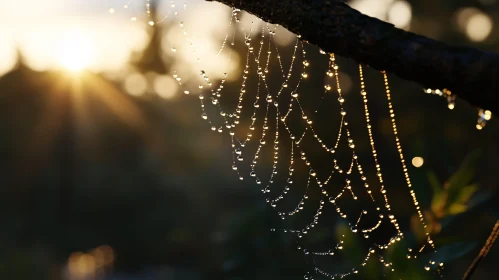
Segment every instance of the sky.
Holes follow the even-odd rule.
[[[83,68],[97,72],[109,72],[118,71],[126,64],[132,52],[142,50],[148,42],[148,20],[145,0],[5,0],[0,2],[0,76],[14,67],[17,59],[16,50],[21,50],[29,66],[37,71],[57,68],[76,70]],[[218,40],[217,35],[224,36],[229,24],[221,24],[220,20],[230,12],[229,8],[217,3],[194,0],[164,0],[160,6],[159,18],[169,15],[168,21],[174,17],[166,11],[179,11],[179,20],[186,22],[190,38],[204,48],[197,47],[198,55],[188,52],[179,53],[190,64],[196,63],[197,55],[209,56],[217,53]],[[400,28],[410,29],[412,17],[412,8],[407,0],[353,0],[348,3],[363,13],[388,21]],[[479,42],[486,39],[491,32],[493,25],[491,18],[477,9],[469,8],[458,12],[457,23],[470,40]],[[178,32],[165,37],[164,52],[174,48],[180,50],[180,46],[173,46],[176,42],[187,38]],[[283,44],[288,44],[293,40],[293,36],[281,30]],[[209,69],[214,66],[210,59],[206,59],[198,67]],[[256,19],[248,17],[244,20],[248,23]],[[230,69],[235,67],[229,64],[226,68]],[[171,8],[171,3],[175,3],[175,9]],[[217,73],[216,77],[221,77],[222,73]],[[234,64],[238,58],[233,56]],[[184,12],[184,3],[188,8]]]
[[[105,1],[93,0],[28,0],[24,1],[0,1],[0,62],[0,76],[14,66],[17,59],[16,50],[21,50],[31,68],[41,71],[56,68],[63,68],[67,70],[78,70],[83,68],[97,72],[108,72],[119,71],[127,62],[132,52],[139,52],[147,45],[150,31],[149,20],[146,7],[146,0],[109,0]],[[206,17],[223,18],[224,12],[228,20],[228,8],[223,5],[198,1],[177,0],[175,8],[171,7],[172,1],[163,1],[159,9],[159,20],[169,16],[165,21],[175,18],[170,13],[178,10],[178,16],[175,20],[184,20],[191,23],[188,38],[178,31],[165,37],[164,48],[165,52],[175,48],[182,49],[174,43],[191,38],[204,48],[198,47],[198,54],[207,57],[209,53],[217,53],[213,35],[225,31],[229,24],[220,26],[220,21],[207,21]],[[185,60],[194,64],[196,58],[190,53],[179,51]],[[209,69],[212,63],[208,59],[198,67]],[[237,57],[233,57],[232,65],[237,63]],[[184,4],[189,7],[184,13]],[[192,1],[197,4],[191,6]],[[217,13],[223,13],[217,17]]]
[[[114,71],[123,66],[132,51],[140,51],[147,42],[147,33],[145,29],[148,20],[145,6],[146,0],[28,0],[21,1],[12,0],[0,1],[0,60],[4,62],[0,66],[0,75],[12,68],[16,61],[16,49],[20,48],[25,56],[29,66],[37,70],[43,70],[59,67],[73,69],[84,67],[91,70],[100,71]],[[383,18],[388,7],[395,0],[376,0],[376,6],[372,0],[355,0],[351,4],[374,16],[379,16]],[[193,4],[224,9],[219,5],[198,0],[163,1],[160,11],[166,12],[173,1],[179,8],[187,4],[191,10]],[[396,14],[400,15],[395,20],[400,25],[406,25],[410,20],[410,9],[402,5]],[[207,34],[221,27],[219,21],[207,20],[198,26],[204,26],[199,34]],[[202,19],[209,16],[213,17],[213,8],[210,13],[194,13],[196,19]],[[210,46],[210,40],[201,37],[202,45]],[[288,41],[292,36],[287,36]]]
[[[144,30],[142,22],[138,21],[135,24],[129,20],[131,13],[142,14],[144,9],[132,4],[128,10],[123,9],[123,0],[100,1],[96,0],[31,0],[15,1],[0,1],[0,60],[4,62],[0,67],[0,74],[10,69],[16,60],[16,48],[20,48],[25,56],[29,65],[37,70],[45,70],[59,64],[63,66],[69,63],[73,63],[75,68],[78,62],[69,62],[67,60],[74,56],[80,56],[80,63],[86,63],[85,67],[103,70],[111,70],[121,67],[124,61],[129,55],[132,50],[140,50],[146,43],[147,35]],[[116,6],[116,13],[110,14],[109,9]]]

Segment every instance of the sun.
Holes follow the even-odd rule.
[[[74,30],[62,36],[58,44],[58,51],[56,54],[56,60],[58,65],[62,68],[74,73],[77,73],[89,68],[95,63],[96,57],[96,51],[94,42],[92,42],[90,36],[79,30]]]

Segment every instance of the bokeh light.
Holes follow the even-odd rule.
[[[392,4],[389,9],[388,14],[388,21],[396,26],[396,27],[401,28],[407,28],[409,25],[411,21],[412,17],[412,8],[409,2],[405,1],[401,0],[403,1],[397,1]]]
[[[414,157],[412,160],[412,165],[417,168],[420,168],[424,163],[424,159],[421,157]]]
[[[153,84],[153,88],[156,93],[161,97],[165,99],[170,99],[174,97],[175,96],[179,86],[177,81],[173,78],[170,76],[164,75],[160,75],[155,78]]]
[[[456,22],[458,27],[460,31],[466,35],[469,40],[476,42],[481,42],[487,39],[491,34],[493,29],[494,23],[491,17],[477,8],[473,7],[467,7],[459,9],[455,14]]]
[[[132,73],[126,77],[124,81],[124,87],[125,91],[131,95],[136,96],[141,96],[145,94],[148,88],[148,82],[145,76],[140,73]]]
[[[487,14],[483,13],[476,13],[470,17],[466,26],[466,34],[470,40],[477,42],[485,41],[490,34],[492,30],[493,26],[493,22],[491,18]]]

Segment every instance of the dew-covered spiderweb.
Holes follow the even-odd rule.
[[[186,20],[192,3],[181,0],[168,1],[166,15],[158,19],[151,18],[151,0],[145,0],[146,16],[141,18],[151,26],[167,21],[173,22],[176,30],[182,40],[165,41],[173,55],[185,55],[196,69],[197,77],[183,78],[190,75],[183,68],[171,72],[185,94],[198,96],[200,103],[200,116],[211,130],[230,139],[232,156],[232,162],[228,165],[240,180],[250,180],[260,190],[269,207],[274,210],[282,221],[270,230],[276,233],[293,235],[296,248],[303,256],[309,268],[304,279],[340,279],[360,273],[367,264],[377,263],[388,273],[395,270],[392,260],[385,257],[385,252],[396,246],[404,246],[406,261],[412,261],[424,254],[431,256],[437,250],[432,237],[427,233],[424,241],[416,245],[403,234],[409,225],[400,223],[393,208],[401,191],[411,201],[413,210],[422,226],[426,228],[424,216],[413,187],[399,134],[388,73],[369,70],[369,75],[378,81],[371,95],[365,78],[368,66],[359,65],[355,67],[355,83],[360,85],[356,91],[344,94],[340,58],[310,45],[280,26],[267,23],[240,10],[227,8],[227,17],[212,19],[219,25],[229,26],[224,34],[209,35],[219,38],[217,45],[204,41],[202,36],[196,33],[197,24]],[[385,146],[386,139],[379,139],[370,109],[374,93],[378,105],[383,98],[383,112],[388,118],[393,150],[401,166],[395,170],[383,169],[383,159],[377,146]],[[356,235],[364,246],[363,259],[347,270],[337,271],[335,266],[350,249],[345,241],[349,235]],[[420,268],[440,275],[444,264],[429,257]],[[386,190],[392,176],[399,176],[397,197]],[[332,233],[338,223],[346,225],[349,230],[339,235]],[[291,47],[282,47],[280,33],[292,39]],[[360,107],[361,116],[349,116],[349,108]],[[368,150],[362,157],[357,152],[359,143],[364,143]],[[217,3],[203,3],[204,7],[222,6]],[[131,1],[124,4],[126,9],[135,3]],[[240,63],[244,66],[239,69],[233,65]],[[312,59],[323,63],[312,65]],[[455,97],[449,96],[450,107]],[[138,21],[137,16],[132,16],[131,21]],[[143,5],[144,0],[135,0]]]

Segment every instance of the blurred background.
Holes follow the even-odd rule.
[[[216,54],[230,28],[231,9],[217,3],[206,3],[200,0],[152,1],[150,25],[144,0],[42,0],[1,0],[0,9],[0,279],[134,280],[165,279],[301,279],[309,267],[289,235],[271,232],[280,222],[256,186],[247,180],[241,182],[231,170],[232,160],[229,137],[212,132],[202,118],[196,89],[200,69],[206,70],[212,80],[220,82],[226,70],[232,74],[225,85],[235,93],[240,86],[246,51],[243,37],[226,53]],[[421,86],[391,76],[391,84],[401,139],[416,192],[439,250],[437,259],[446,263],[444,278],[456,279],[462,275],[485,241],[499,215],[499,198],[497,185],[499,124],[493,117],[482,130],[477,130],[478,110],[458,99],[454,110],[447,109],[447,101],[439,96],[425,94]],[[499,1],[491,0],[357,0],[348,2],[360,11],[390,22],[401,28],[450,43],[499,52]],[[421,239],[423,234],[415,219],[403,180],[379,74],[368,68],[366,75],[374,126],[392,205],[410,241]],[[358,67],[353,61],[340,58],[341,80],[346,98],[352,97],[348,112],[351,122],[365,128],[362,104],[359,97]],[[362,279],[433,279],[439,276],[422,272],[416,261],[399,265],[398,273],[385,273],[380,267],[370,266]],[[306,92],[320,92],[327,59],[311,46],[307,46],[312,66],[309,74],[312,78]],[[333,269],[349,269],[365,256],[362,242],[347,236],[345,247],[351,248]],[[474,279],[494,279],[498,277],[499,245],[495,247],[479,267]],[[296,37],[280,27],[275,38],[285,64],[289,63]],[[178,25],[179,20],[184,22],[189,35],[199,47],[200,63],[192,54]],[[365,143],[357,143],[359,156],[371,157],[366,132],[359,132]],[[344,234],[346,225],[332,219],[332,234]],[[386,256],[395,262],[406,257],[395,249]],[[243,13],[240,24],[248,30],[253,17]],[[172,14],[172,4],[177,6],[179,14]]]

